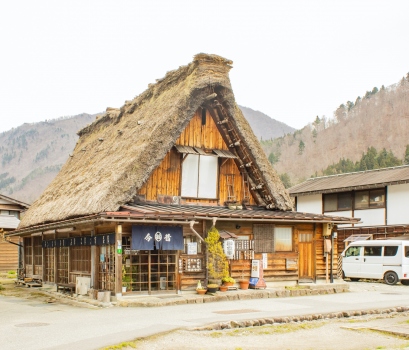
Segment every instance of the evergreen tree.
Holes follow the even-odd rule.
[[[300,139],[299,146],[299,154],[301,155],[303,152],[305,148],[305,145],[303,141],[301,140]]]
[[[269,162],[273,165],[279,161],[279,155],[274,153],[275,152],[271,152],[269,156],[268,157]]]
[[[280,175],[279,176],[285,188],[290,188],[292,185],[289,175],[286,173],[284,173]]]
[[[409,164],[409,144],[407,145],[406,146],[406,147],[404,159],[404,164]]]
[[[372,90],[371,94],[373,95],[377,93],[379,91],[377,87],[374,87]]]

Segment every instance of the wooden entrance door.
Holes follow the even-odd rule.
[[[299,236],[299,245],[298,243],[299,251],[299,279],[312,280],[314,279],[314,271],[315,273],[314,265],[315,267],[314,260],[315,256],[313,246],[313,233],[309,231],[310,232],[303,232],[301,231],[298,236]]]

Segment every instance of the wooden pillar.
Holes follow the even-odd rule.
[[[32,264],[32,271],[31,275],[33,276],[35,271],[35,267],[34,260],[35,262],[34,255],[34,238],[35,237],[31,236],[31,250],[32,262],[31,266]]]
[[[42,271],[41,278],[44,283],[45,280],[45,273],[46,269],[45,258],[45,248],[42,248],[41,252],[42,256]],[[43,233],[42,235],[42,241],[44,238]]]
[[[122,291],[122,224],[120,223],[115,226],[115,290],[115,294],[123,292]]]
[[[98,271],[97,260],[97,255],[96,251],[97,247],[95,245],[91,245],[91,258],[90,256],[91,262],[91,282],[90,284],[92,289],[97,289],[98,282],[97,275]],[[95,230],[91,230],[91,237],[94,237],[95,235]]]
[[[58,262],[58,249],[54,244],[54,249],[53,247],[54,253],[54,283],[57,284],[58,282],[58,270],[57,266]],[[56,240],[57,236],[57,234],[54,234],[54,240]]]

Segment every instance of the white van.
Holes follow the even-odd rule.
[[[389,240],[376,240],[356,241],[351,243],[342,253],[343,260],[342,261],[343,277],[352,279],[350,281],[355,281],[361,278],[374,279],[383,279],[386,284],[393,285],[400,281],[405,285],[409,285],[409,240],[393,239]]]

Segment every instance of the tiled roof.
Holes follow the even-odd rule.
[[[288,222],[315,222],[356,223],[360,219],[354,218],[326,215],[289,211],[276,211],[257,208],[253,208],[237,210],[232,210],[225,207],[217,206],[176,205],[170,205],[150,204],[144,203],[142,204],[135,204],[122,206],[124,211],[116,212],[106,213],[107,216],[118,217],[122,219],[126,217],[136,219],[188,220],[217,218],[219,220],[240,220],[244,219],[249,220],[263,221]]]
[[[308,194],[337,192],[349,190],[355,190],[380,187],[396,184],[409,183],[409,165],[402,166],[350,173],[321,177],[311,178],[300,184],[294,186],[289,189],[290,196],[296,196]]]

